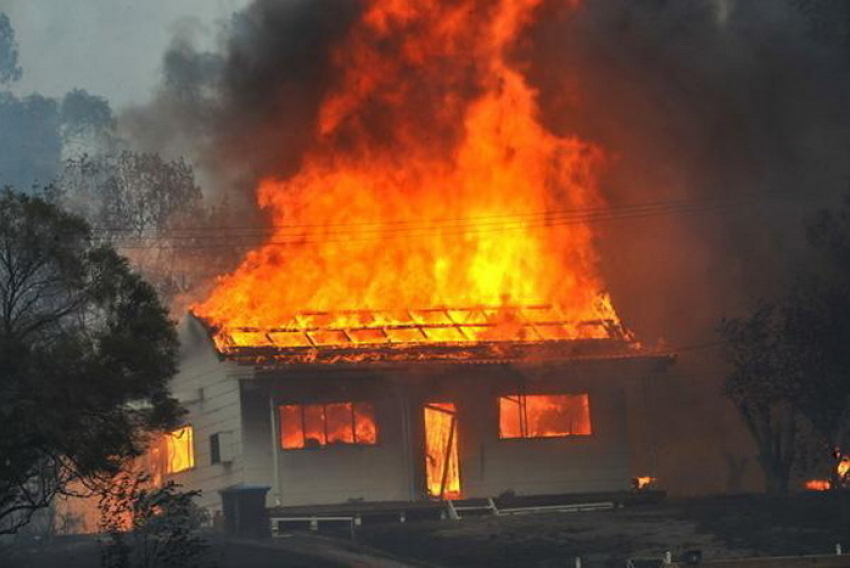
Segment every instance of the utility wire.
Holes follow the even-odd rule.
[[[242,237],[270,235],[275,238],[262,245],[281,246],[296,244],[347,242],[398,237],[424,237],[445,236],[490,231],[504,231],[628,220],[680,213],[689,214],[725,211],[751,201],[756,195],[751,194],[735,200],[683,200],[607,208],[595,208],[562,212],[543,212],[535,214],[522,214],[483,218],[461,218],[450,220],[451,224],[441,225],[442,221],[420,226],[402,221],[389,223],[390,228],[380,227],[355,231],[334,231],[287,233],[280,230],[309,227],[330,227],[335,225],[282,225],[271,229],[254,230],[254,234],[222,234],[230,229],[222,227],[209,227],[199,228],[199,232],[214,232],[214,235],[204,234],[192,235],[161,233],[158,237],[172,240],[227,239],[226,243],[209,242],[185,244],[131,244],[133,239],[138,241],[143,239],[135,237],[126,240],[131,242],[120,246],[125,249],[144,248],[191,249],[212,248],[230,248],[241,244],[248,245],[252,243],[237,241]],[[353,228],[383,225],[378,223],[336,225]],[[499,222],[482,222],[482,220],[499,218],[518,220]],[[467,224],[458,224],[461,220]]]
[[[286,231],[297,230],[299,235],[302,229],[329,228],[357,229],[375,227],[370,231],[383,232],[401,230],[430,230],[457,226],[463,228],[468,225],[483,226],[500,225],[526,219],[530,222],[569,220],[582,221],[599,217],[617,216],[622,214],[661,213],[666,211],[698,207],[728,205],[735,203],[743,204],[754,199],[769,197],[778,197],[767,194],[744,194],[733,199],[716,198],[697,200],[674,200],[615,206],[607,206],[496,215],[496,216],[462,217],[419,221],[397,220],[343,223],[288,224],[275,225],[259,228],[252,226],[202,226],[175,228],[163,233],[156,233],[150,230],[142,231],[143,234],[149,232],[157,236],[170,235],[174,238],[196,238],[193,232],[203,233],[227,231],[229,237],[236,233],[250,235],[287,235]],[[131,228],[109,227],[96,227],[92,230],[97,233],[131,233],[136,231]],[[331,234],[347,234],[347,231],[335,231]]]

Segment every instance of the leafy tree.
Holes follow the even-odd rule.
[[[110,537],[101,550],[101,565],[105,568],[178,568],[199,566],[207,546],[205,541],[196,533],[204,517],[193,501],[200,491],[180,491],[179,486],[171,481],[160,487],[153,487],[148,476],[143,473],[122,473],[112,479],[101,496],[98,507],[101,513],[100,531]]]
[[[168,161],[156,154],[141,154],[125,151],[116,154],[100,155],[84,155],[66,161],[60,181],[65,203],[76,212],[80,213],[102,234],[113,242],[161,236],[182,218],[191,218],[197,215],[202,205],[202,193],[195,180],[191,166],[182,160]]]
[[[788,363],[788,354],[783,335],[784,320],[781,308],[770,304],[762,304],[747,318],[723,320],[719,331],[727,342],[727,351],[732,369],[724,384],[725,393],[736,405],[758,448],[757,458],[765,476],[768,491],[772,493],[787,493],[798,442],[800,414],[792,402],[797,388],[796,377]]]
[[[811,262],[788,294],[772,304],[759,306],[749,317],[722,321],[719,331],[727,343],[732,369],[726,381],[726,393],[738,407],[759,448],[759,457],[770,491],[787,491],[790,472],[795,460],[795,448],[809,441],[800,439],[801,428],[813,431],[819,442],[823,459],[831,461],[832,487],[839,487],[837,463],[847,455],[850,411],[850,318],[850,195],[841,208],[833,212],[825,211],[807,229],[812,252]]]
[[[850,413],[850,298],[850,194],[836,211],[823,211],[808,228],[808,236],[814,252],[814,266],[795,288],[786,302],[787,321],[786,340],[794,349],[799,387],[795,395],[795,405],[802,412],[825,443],[825,453],[830,454],[837,463],[847,454],[848,432]],[[832,467],[833,486],[838,486],[837,467]]]
[[[20,99],[8,92],[0,91],[0,186],[7,185],[28,189],[34,185],[46,185],[55,179],[58,174],[61,163],[62,141],[60,134],[60,119],[59,106],[55,100],[35,94]]]
[[[60,133],[63,146],[62,153],[65,158],[82,156],[88,154],[103,154],[111,152],[120,145],[120,141],[115,134],[116,121],[112,110],[107,100],[80,89],[74,89],[66,94],[61,102],[60,111]]]
[[[117,154],[96,156],[86,155],[67,160],[59,183],[62,203],[84,217],[96,228],[98,237],[111,244],[131,260],[132,264],[153,284],[165,302],[172,305],[199,286],[212,281],[213,277],[233,268],[248,244],[239,231],[231,238],[227,228],[231,210],[226,198],[215,208],[205,205],[201,191],[196,183],[192,167],[183,160],[168,161],[155,154],[139,154],[125,151]]]
[[[18,47],[15,39],[14,30],[8,17],[5,13],[0,13],[0,85],[10,83],[19,80],[22,74],[22,70],[18,63]]]
[[[48,506],[56,495],[68,492],[76,482],[114,474],[127,459],[142,452],[145,432],[176,427],[182,412],[166,387],[176,368],[177,340],[175,330],[152,287],[128,269],[128,263],[108,246],[94,245],[86,222],[39,198],[17,194],[8,189],[0,192],[0,457],[0,534],[14,532],[29,521],[33,513]]]

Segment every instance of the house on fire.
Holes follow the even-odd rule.
[[[546,305],[519,308],[427,309],[395,313],[356,311],[341,314],[301,313],[279,328],[217,331],[190,314],[181,324],[182,363],[172,389],[189,411],[185,427],[171,434],[158,456],[165,476],[187,487],[204,491],[200,504],[212,511],[221,510],[220,490],[236,487],[268,487],[266,506],[316,505],[363,501],[370,502],[436,500],[488,497],[511,491],[521,496],[629,490],[634,473],[630,466],[628,420],[636,420],[630,401],[630,387],[663,371],[673,357],[644,350],[614,321],[595,321],[576,324],[560,321],[557,310]]]

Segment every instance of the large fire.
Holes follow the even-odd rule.
[[[593,233],[586,214],[603,206],[595,175],[603,158],[601,150],[576,138],[555,136],[540,125],[535,91],[526,83],[518,64],[510,60],[511,49],[543,0],[446,1],[422,0],[371,0],[333,57],[339,76],[321,106],[314,139],[297,173],[286,179],[264,178],[258,189],[259,204],[271,213],[275,229],[265,245],[249,253],[237,271],[220,279],[210,298],[192,309],[221,333],[233,337],[241,329],[305,329],[316,324],[304,311],[322,312],[324,328],[417,323],[409,309],[488,307],[496,315],[500,306],[551,305],[562,320],[617,320],[598,275]],[[382,321],[361,321],[365,310],[380,310]],[[465,336],[458,341],[475,341],[483,338]]]

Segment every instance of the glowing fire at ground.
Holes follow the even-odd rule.
[[[805,489],[813,491],[828,491],[831,487],[831,482],[828,480],[814,479],[813,480],[809,480],[804,483]]]
[[[842,456],[836,466],[836,471],[840,486],[846,487],[850,478],[850,456]],[[804,482],[804,488],[808,490],[817,491],[826,491],[832,488],[832,482],[824,479],[812,479]]]
[[[577,212],[602,207],[595,174],[602,159],[602,151],[575,138],[558,138],[540,125],[536,96],[508,55],[523,27],[530,22],[541,0],[459,1],[455,2],[372,0],[333,57],[340,76],[322,103],[315,136],[299,171],[289,179],[264,178],[258,189],[258,201],[274,218],[274,233],[265,245],[251,252],[234,273],[221,279],[211,296],[192,310],[225,334],[240,328],[308,328],[316,324],[302,315],[304,310],[331,312],[323,326],[342,327],[416,323],[408,309],[552,304],[565,321],[617,320],[597,273],[591,226]],[[359,321],[363,310],[381,310],[381,321]]]
[[[655,484],[657,480],[655,477],[647,476],[640,476],[635,478],[634,479],[634,487],[639,490],[646,489]]]

